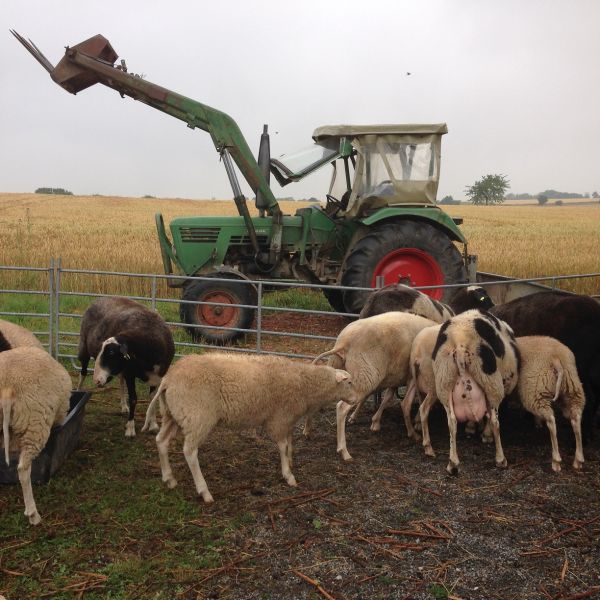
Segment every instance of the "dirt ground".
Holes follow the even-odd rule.
[[[461,471],[457,478],[447,475],[448,437],[445,414],[439,406],[431,414],[431,435],[437,458],[426,457],[418,445],[407,439],[398,404],[386,411],[379,434],[368,430],[373,409],[370,405],[347,430],[348,446],[354,460],[345,464],[336,454],[335,410],[322,412],[310,440],[306,440],[298,427],[295,437],[295,473],[300,488],[287,488],[280,476],[277,449],[269,439],[226,432],[199,459],[216,504],[201,511],[207,515],[236,515],[243,511],[253,515],[241,533],[231,536],[230,561],[201,585],[190,587],[190,592],[217,598],[447,598],[542,598],[551,599],[600,598],[600,430],[587,448],[584,472],[573,471],[573,434],[565,420],[559,421],[559,439],[563,455],[563,470],[559,475],[551,471],[548,431],[536,429],[529,415],[512,411],[502,414],[502,434],[509,467],[503,471],[495,468],[493,447],[461,434],[458,443]],[[308,332],[335,336],[347,321],[339,317],[318,317],[314,323],[304,315],[280,315],[265,318],[264,329]],[[272,341],[267,347],[276,350],[282,341],[287,351],[315,354],[332,346],[329,342],[289,339]],[[184,461],[179,462],[179,481],[191,488],[191,479]]]

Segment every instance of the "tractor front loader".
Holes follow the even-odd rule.
[[[313,133],[313,144],[297,153],[271,160],[267,127],[263,131],[257,160],[234,120],[223,112],[152,83],[128,71],[124,60],[116,63],[118,56],[108,41],[100,34],[67,49],[55,68],[32,42],[12,32],[61,87],[74,94],[98,82],[187,123],[188,128],[208,131],[227,171],[239,217],[180,217],[169,222],[170,238],[160,213],[155,218],[165,273],[182,275],[169,281],[171,286],[183,288],[180,315],[193,334],[216,343],[224,343],[251,326],[255,311],[238,305],[253,305],[256,301],[256,288],[242,280],[298,279],[322,285],[371,288],[383,280],[384,285],[406,279],[414,286],[436,286],[466,282],[467,243],[456,222],[436,205],[441,153],[441,136],[447,132],[446,125],[346,125],[318,127]],[[282,187],[299,180],[329,164],[333,171],[325,203],[297,210],[294,215],[283,215],[269,183],[271,173]],[[369,292],[357,290],[327,289],[323,291],[335,311],[355,313],[361,309]],[[258,216],[251,216],[239,184],[234,163],[254,193]],[[449,291],[434,287],[427,292],[437,299],[448,299]],[[190,279],[196,275],[211,278],[206,280]],[[463,244],[461,253],[455,243]]]

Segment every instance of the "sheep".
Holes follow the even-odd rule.
[[[408,312],[422,316],[438,323],[442,323],[449,318],[459,313],[470,309],[479,308],[483,310],[487,310],[494,305],[486,290],[480,286],[468,286],[457,290],[449,304],[442,303],[421,292],[403,284],[393,284],[374,291],[369,297],[360,313],[359,318],[365,318],[390,311],[397,311]]]
[[[569,419],[575,436],[576,447],[573,469],[581,469],[584,462],[581,429],[581,421],[585,398],[582,385],[578,376],[574,354],[563,344],[553,338],[545,336],[526,336],[515,338],[521,357],[521,364],[517,388],[523,408],[545,421],[550,433],[552,449],[552,468],[556,473],[561,471],[561,459],[558,447],[556,424],[553,409],[555,403],[559,405],[565,417]]]
[[[600,305],[590,297],[554,291],[531,294],[492,308],[490,312],[508,323],[519,337],[537,335],[553,337],[568,347],[574,353],[579,377],[582,383],[586,399],[582,421],[582,433],[584,442],[592,438],[594,419],[600,403]]]
[[[80,388],[87,374],[87,369],[90,358],[95,357],[93,380],[96,385],[103,386],[115,375],[121,375],[121,411],[129,413],[125,433],[126,438],[135,436],[134,414],[137,401],[135,378],[141,379],[152,387],[157,386],[171,363],[175,350],[172,334],[162,317],[157,313],[130,299],[118,297],[105,297],[97,300],[86,309],[82,319],[80,334],[78,356],[82,368],[78,386]],[[128,395],[128,405],[125,400],[124,383],[127,387]],[[153,430],[158,430],[157,423],[152,423]]]
[[[20,347],[0,353],[0,405],[3,415],[3,433],[6,464],[10,464],[10,431],[16,439],[20,452],[17,470],[23,494],[25,507],[24,513],[28,518],[31,525],[38,525],[41,520],[33,495],[31,481],[31,466],[33,460],[45,446],[50,434],[51,427],[62,422],[67,414],[71,392],[71,380],[66,370],[44,350],[36,347]]]
[[[454,317],[441,326],[432,355],[435,383],[437,394],[447,413],[450,436],[450,455],[447,470],[450,474],[457,474],[459,461],[456,449],[456,421],[480,421],[485,414],[489,417],[496,448],[496,466],[506,467],[507,462],[502,448],[499,429],[498,410],[501,401],[516,387],[520,357],[513,333],[509,326],[492,315],[471,310]]]
[[[43,346],[36,336],[27,329],[8,321],[0,319],[0,352],[19,347],[35,347],[43,349]]]
[[[340,333],[332,349],[316,357],[315,362],[330,355],[329,364],[336,368],[343,368],[350,373],[358,399],[354,415],[368,396],[379,389],[385,389],[380,407],[372,419],[371,431],[379,431],[382,412],[393,397],[395,388],[406,383],[409,371],[409,361],[410,349],[414,338],[419,331],[436,323],[430,320],[413,314],[394,311],[355,321],[344,328]],[[345,461],[352,460],[346,445],[345,426],[346,416],[352,407],[347,404],[337,403],[337,451]]]
[[[222,353],[211,353],[202,355],[187,355],[174,364],[163,378],[156,394],[149,405],[143,430],[147,430],[153,421],[157,402],[161,403],[163,418],[160,430],[156,438],[163,481],[171,489],[177,484],[169,464],[168,451],[169,444],[180,428],[184,437],[183,452],[194,480],[197,492],[207,504],[214,501],[202,475],[198,460],[198,448],[218,423],[234,429],[256,428],[263,425],[267,433],[280,449],[282,476],[290,486],[297,486],[292,470],[292,433],[294,425],[300,418],[336,401],[354,403],[356,399],[350,376],[347,372],[322,365],[311,365],[280,357],[257,355],[253,356]]]

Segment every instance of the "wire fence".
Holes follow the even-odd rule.
[[[169,279],[176,280],[181,277],[155,274],[102,271],[62,268],[59,259],[52,259],[47,267],[0,266],[0,317],[23,324],[34,332],[55,358],[71,362],[74,368],[80,368],[76,362],[80,323],[84,311],[96,298],[112,296],[107,280],[125,278],[142,281],[148,293],[126,296],[160,312],[173,331],[177,356],[207,349],[215,349],[215,345],[195,340],[189,333],[198,330],[240,335],[238,340],[227,344],[228,351],[272,354],[307,359],[331,347],[340,329],[357,315],[336,312],[329,307],[322,290],[350,290],[371,291],[371,288],[354,288],[318,285],[293,281],[276,281],[236,279],[234,283],[252,287],[256,302],[251,304],[233,304],[228,302],[183,300],[179,291],[166,285]],[[495,303],[502,303],[517,297],[543,290],[559,288],[562,281],[595,278],[594,288],[600,290],[600,273],[513,279],[487,273],[477,273],[477,284],[486,287]],[[205,306],[252,311],[253,316],[247,328],[212,325],[182,324],[179,311],[185,306]],[[194,277],[189,280],[230,283],[232,278]],[[459,288],[466,284],[453,284],[442,288]],[[285,293],[290,296],[282,302],[280,293]],[[2,277],[9,272],[20,277]],[[434,286],[416,288],[426,291]],[[10,286],[3,285],[6,280],[13,282]],[[101,279],[102,284],[99,292],[97,282]]]

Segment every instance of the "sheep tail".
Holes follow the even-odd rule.
[[[335,349],[333,349],[320,354],[314,360],[313,358],[312,364],[316,364],[319,361],[328,356],[335,355],[339,357],[343,362],[344,358],[344,357],[340,351]]]
[[[454,352],[454,358],[456,366],[460,376],[464,378],[466,375],[467,367],[467,363],[466,350],[463,346],[458,346]]]
[[[10,415],[12,407],[12,390],[9,388],[3,388],[0,393],[0,406],[2,407],[3,415],[3,432],[5,452],[5,459],[7,466],[10,464],[10,454],[9,450],[10,444],[9,430],[10,422]]]
[[[564,370],[560,361],[558,358],[554,358],[552,362],[552,366],[557,374],[557,379],[556,383],[555,394],[551,402],[556,402],[560,395],[562,387],[564,374]]]
[[[156,411],[156,405],[160,400],[160,398],[166,389],[166,380],[167,379],[163,378],[153,398],[150,403],[146,412],[145,422],[142,428],[142,431],[146,431],[149,429],[151,422],[155,417]]]

